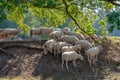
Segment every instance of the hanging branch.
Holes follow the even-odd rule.
[[[92,38],[94,41],[95,42],[99,44],[101,44],[97,42],[96,39],[87,32],[82,28],[80,26],[72,15],[69,13],[67,3],[66,4],[65,0],[62,0],[65,6],[65,8],[67,15],[71,18],[81,31],[82,31]]]

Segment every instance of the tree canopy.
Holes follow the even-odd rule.
[[[92,34],[96,32],[96,30],[93,26],[95,21],[101,17],[102,10],[108,14],[107,17],[103,18],[103,21],[107,21],[111,24],[115,23],[117,24],[113,26],[119,26],[117,29],[120,29],[120,21],[119,22],[120,11],[116,12],[114,12],[114,9],[118,6],[120,6],[119,2],[116,0],[1,0],[0,3],[0,24],[2,24],[4,20],[8,20],[16,22],[19,26],[20,30],[21,28],[23,32],[27,32],[30,28],[29,26],[33,25],[37,27],[56,27],[61,26],[67,22],[69,19],[69,26],[76,26],[76,23],[75,24],[74,20],[77,21],[78,25],[77,26],[80,25],[79,27],[83,29],[83,30]],[[108,31],[112,31],[113,27],[114,28],[116,27],[111,26]],[[37,22],[37,25],[35,25],[36,23],[34,22]],[[117,19],[117,20],[114,19],[118,18]],[[66,9],[67,7],[67,11]],[[72,15],[72,19],[71,17]],[[30,15],[32,16],[29,16]],[[103,25],[104,27],[104,24]]]

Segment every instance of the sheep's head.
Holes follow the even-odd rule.
[[[78,44],[74,46],[74,50],[75,49],[81,50],[81,46]]]

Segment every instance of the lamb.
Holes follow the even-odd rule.
[[[62,51],[61,49],[62,53],[68,51],[75,51],[79,53],[80,55],[81,51],[80,53],[81,49],[81,46],[80,45],[77,45],[73,46],[66,46],[62,47]]]
[[[85,40],[85,37],[83,35],[73,31],[68,31],[63,34],[68,35],[72,35],[76,36],[79,40]]]
[[[54,46],[54,45],[56,42],[56,40],[52,39],[51,39],[47,41],[43,44],[43,49],[44,49],[43,53],[46,55],[48,51],[49,53],[49,50],[52,54]]]
[[[92,45],[89,41],[85,40],[80,40],[76,42],[75,45],[79,45],[78,44],[81,46],[81,50],[84,51],[85,51],[91,47],[92,47]]]
[[[62,37],[58,39],[61,41],[67,42],[73,45],[78,41],[80,40],[75,36],[66,35],[62,35],[64,36],[60,36]]]
[[[99,45],[95,47],[93,47],[91,48],[86,51],[87,58],[90,65],[91,66],[93,62],[94,65],[97,60],[97,57],[101,49],[102,51],[103,49],[104,48],[100,45]]]
[[[50,33],[50,38],[53,39],[57,40],[64,34],[60,31],[54,31]]]
[[[56,54],[58,59],[58,56],[61,52],[62,47],[67,46],[71,46],[73,45],[66,42],[56,42],[58,43],[54,44],[54,57]]]
[[[66,61],[66,67],[68,71],[68,61],[73,61],[73,64],[76,68],[76,64],[75,60],[80,59],[80,60],[84,60],[82,55],[81,55],[74,51],[66,51],[68,52],[63,52],[62,55],[62,69],[63,67],[64,61]]]

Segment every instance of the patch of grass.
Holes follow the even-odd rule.
[[[118,38],[119,37],[113,36],[109,36],[107,37],[108,39],[113,41],[113,43],[119,43],[120,41]]]
[[[40,75],[39,77],[27,76],[22,77],[24,76],[17,76],[15,77],[4,77],[0,78],[0,80],[41,80],[41,79]]]

